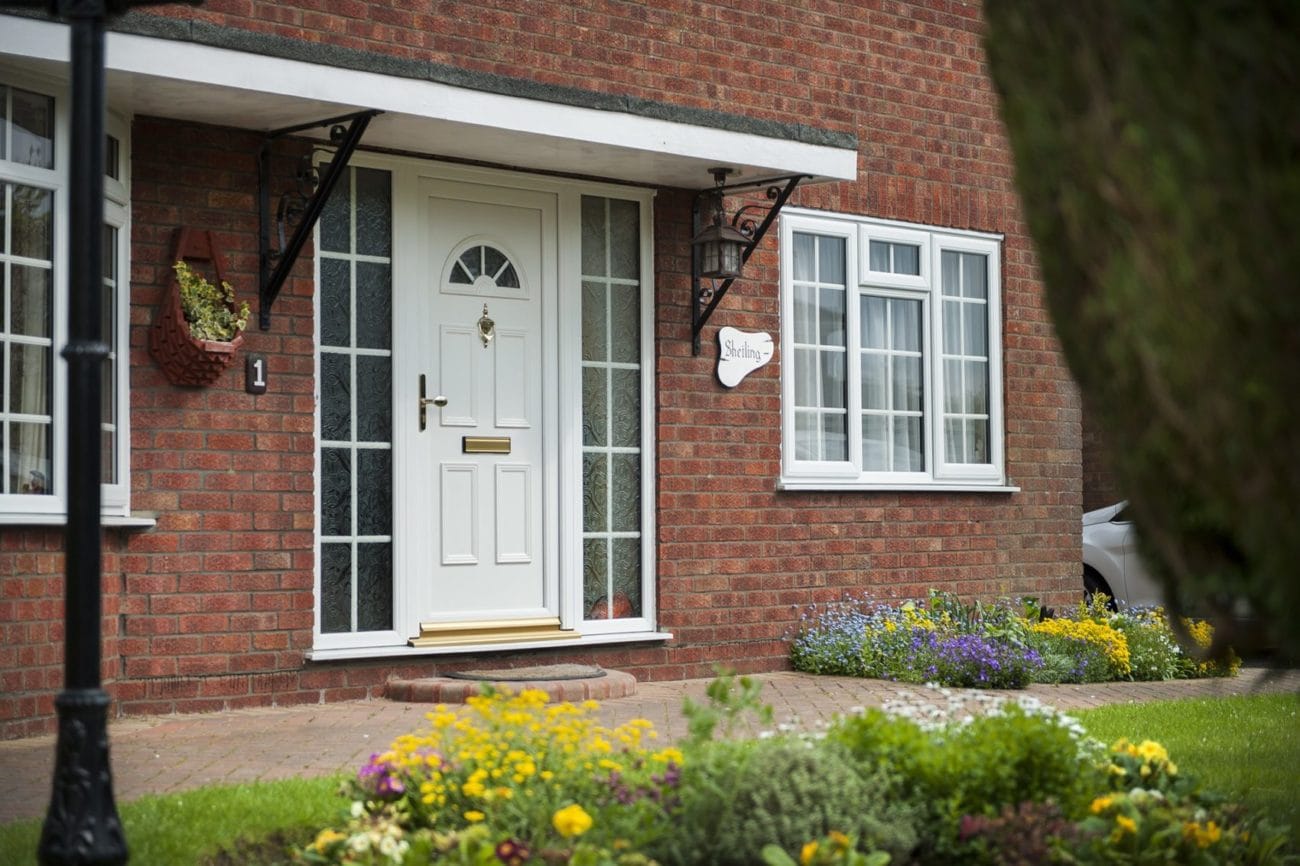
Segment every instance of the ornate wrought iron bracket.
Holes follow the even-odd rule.
[[[751,256],[800,181],[812,176],[797,174],[738,183],[701,190],[695,197],[692,208],[692,235],[697,235],[702,227],[703,204],[711,197],[731,192],[750,191],[766,187],[765,194],[771,204],[748,204],[739,208],[730,223],[750,240],[740,256],[742,266]],[[716,285],[710,279],[708,287],[701,276],[697,249],[692,246],[692,353],[697,357],[701,351],[701,331],[736,278],[729,278]],[[764,213],[760,222],[755,220],[759,212]]]
[[[271,310],[286,279],[322,212],[326,202],[343,174],[371,119],[382,111],[369,110],[267,132],[259,152],[260,279],[259,294],[259,328],[269,330]],[[271,145],[278,138],[307,130],[330,126],[330,145],[337,149],[319,175],[309,156],[307,163],[299,172],[300,191],[283,195],[274,218],[271,212]],[[299,219],[286,243],[284,235],[285,224],[295,218]],[[273,220],[278,230],[279,248],[273,250],[271,237]]]

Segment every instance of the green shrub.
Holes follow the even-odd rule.
[[[796,856],[805,844],[835,831],[856,837],[864,850],[886,850],[901,861],[917,846],[919,809],[886,796],[894,783],[877,769],[861,775],[845,749],[834,741],[780,737],[743,743],[723,742],[710,744],[690,754],[684,768],[681,787],[682,807],[670,838],[662,839],[652,855],[661,862],[710,866],[750,866],[763,861],[763,847],[771,843]]]

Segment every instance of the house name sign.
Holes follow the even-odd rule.
[[[719,356],[717,375],[720,382],[728,388],[736,387],[745,377],[770,361],[774,352],[773,338],[766,332],[747,333],[731,327],[722,327],[718,332]]]

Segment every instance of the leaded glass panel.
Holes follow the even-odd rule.
[[[638,202],[589,196],[582,197],[582,334],[584,615],[591,620],[641,616],[643,571],[640,554],[642,515],[640,463],[642,439],[641,357],[640,208]]]
[[[352,167],[327,204],[319,227],[320,413],[321,419],[319,524],[321,536],[321,632],[329,634],[389,630],[393,628],[394,604],[392,562],[393,505],[392,500],[392,281],[391,272],[392,226],[391,174],[383,170]]]

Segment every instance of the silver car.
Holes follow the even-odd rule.
[[[1153,580],[1139,554],[1134,526],[1127,512],[1127,502],[1120,503],[1085,513],[1082,519],[1082,531],[1085,597],[1090,598],[1095,592],[1105,592],[1112,600],[1112,606],[1146,606],[1163,604],[1162,588]]]

